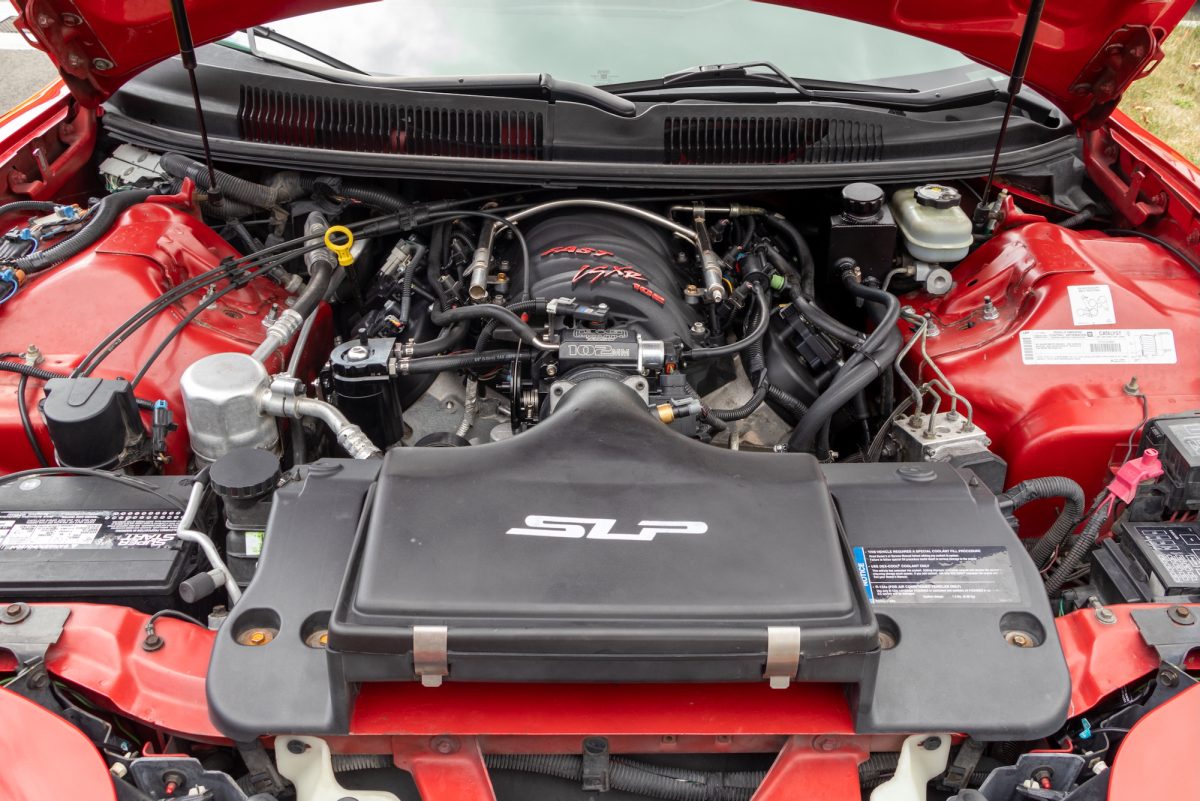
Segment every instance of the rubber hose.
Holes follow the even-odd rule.
[[[404,198],[382,189],[363,185],[343,183],[338,193],[342,196],[372,207],[385,211],[398,212],[405,210],[411,205]]]
[[[84,225],[66,240],[46,249],[12,260],[10,265],[29,274],[50,268],[76,255],[92,245],[108,232],[118,217],[129,208],[159,193],[158,190],[127,190],[104,198],[91,209]]]
[[[423,342],[414,343],[410,346],[411,356],[416,357],[432,356],[442,353],[455,347],[462,341],[466,334],[469,326],[467,322],[463,321],[443,330],[437,338]]]
[[[220,170],[214,170],[213,175],[223,196],[260,209],[270,209],[295,199],[303,191],[299,180],[292,183],[279,183],[274,187],[246,180]],[[179,153],[166,153],[161,157],[160,165],[169,174],[178,178],[191,178],[198,188],[208,191],[212,189],[207,166]]]
[[[766,214],[763,219],[787,239],[800,263],[800,291],[806,298],[813,298],[815,294],[815,261],[811,251],[800,232],[788,220],[778,213]]]
[[[1059,498],[1065,501],[1064,507],[1051,527],[1036,543],[1030,553],[1035,564],[1040,568],[1045,567],[1052,555],[1076,527],[1083,518],[1086,500],[1082,488],[1074,481],[1065,477],[1053,476],[1027,480],[1006,491],[1001,497],[1011,502],[1014,511],[1035,500]]]
[[[1096,211],[1094,207],[1089,206],[1064,220],[1059,223],[1061,227],[1073,229],[1093,219],[1096,215]]]
[[[403,327],[407,330],[410,319],[413,291],[413,286],[416,270],[428,255],[428,250],[423,246],[419,246],[417,251],[407,265],[401,278],[401,296],[399,314],[399,318]]]
[[[884,370],[889,369],[904,342],[895,324],[899,314],[899,301],[888,293],[858,284],[847,270],[844,280],[850,292],[876,307],[883,306],[883,312],[876,328],[863,343],[861,350],[854,355],[839,372],[833,383],[817,398],[791,434],[787,444],[790,451],[812,452],[823,427],[832,419],[834,414],[866,387]]]
[[[694,348],[688,352],[688,358],[692,360],[722,357],[739,353],[748,348],[754,343],[762,340],[769,326],[769,316],[766,312],[768,308],[768,300],[765,292],[759,285],[754,285],[753,291],[757,306],[763,313],[754,329],[738,341],[718,346]]]
[[[200,208],[205,215],[227,221],[238,220],[252,215],[261,213],[263,210],[229,198],[224,198],[219,206],[205,201],[200,202]],[[177,193],[182,189],[183,179],[179,178],[172,178],[167,184],[163,194],[172,194]]]
[[[443,326],[462,321],[481,318],[494,320],[509,327],[524,343],[539,349],[547,349],[546,343],[542,342],[534,330],[512,311],[506,307],[486,303],[476,305],[459,307],[442,311],[434,310],[431,314],[431,319],[435,324]]]
[[[546,302],[537,300],[523,300],[508,304],[505,308],[517,314],[532,311],[544,311],[546,307]],[[499,324],[497,320],[488,320],[476,341],[475,352],[483,352]]]
[[[436,373],[447,371],[501,365],[516,361],[527,362],[532,360],[533,351],[516,351],[498,350],[478,353],[455,354],[414,359],[401,367],[401,374]]]
[[[305,254],[304,261],[310,274],[310,279],[305,288],[292,305],[292,309],[303,317],[307,317],[324,298],[336,267],[336,261],[332,253],[326,248],[319,248]],[[313,235],[329,228],[328,221],[322,213],[314,211],[307,216],[304,225],[304,231],[308,234]]]
[[[1109,505],[1103,502],[1089,518],[1069,550],[1059,561],[1057,565],[1045,582],[1045,591],[1048,596],[1054,596],[1070,579],[1071,575],[1081,564],[1097,541],[1101,530],[1109,515]]]
[[[808,320],[825,333],[842,342],[856,348],[862,345],[866,337],[864,334],[840,322],[808,299],[793,297],[793,302],[797,308]]]

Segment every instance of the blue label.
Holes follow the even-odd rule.
[[[864,547],[853,547],[853,555],[860,578],[864,586],[868,599],[874,602],[875,598],[870,578]]]

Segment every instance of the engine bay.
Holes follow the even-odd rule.
[[[785,192],[666,194],[408,181],[271,171],[113,143],[96,164],[102,192],[79,202],[20,201],[0,206],[0,330],[7,339],[0,380],[0,647],[16,654],[7,687],[37,695],[86,732],[123,783],[156,800],[201,786],[213,801],[338,798],[324,777],[362,801],[410,801],[418,757],[452,757],[471,736],[503,800],[545,789],[563,798],[750,799],[797,725],[856,753],[861,793],[904,782],[923,751],[937,799],[1085,798],[1135,721],[1194,683],[1190,618],[1200,599],[1200,269],[1191,256],[1153,236],[1109,226],[1102,203],[1067,217],[1013,186],[985,207],[972,181],[845,185]],[[783,709],[758,740],[673,735],[565,729],[535,748],[494,722],[468,734],[422,729],[419,753],[392,752],[381,721],[408,704],[445,723],[448,708],[488,708],[486,690],[553,707],[568,687],[601,705],[656,684],[664,698],[701,686],[745,709]],[[174,667],[211,720],[187,726],[101,701],[85,681],[34,686],[46,648],[105,608],[119,609],[123,660],[204,658]],[[1081,649],[1119,631],[1153,655],[1155,666],[1081,702]]]

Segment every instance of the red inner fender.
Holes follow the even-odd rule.
[[[955,289],[940,299],[916,293],[903,299],[920,313],[931,312],[939,332],[928,340],[928,353],[975,408],[976,421],[991,436],[993,450],[1009,462],[1008,486],[1032,477],[1063,474],[1079,482],[1090,499],[1110,477],[1109,465],[1125,461],[1130,434],[1141,424],[1142,402],[1124,390],[1134,376],[1146,397],[1150,417],[1200,407],[1200,277],[1159,245],[1137,238],[1111,238],[1100,234],[1076,232],[1046,223],[1033,223],[1003,234],[986,243],[954,270]],[[1047,355],[1060,336],[1083,336],[1088,357],[1072,364],[1050,364]],[[1021,511],[1025,535],[1040,535],[1053,520],[1052,502],[1040,502]],[[1111,354],[1115,338],[1129,336],[1145,343],[1145,356]],[[1174,359],[1165,356],[1164,335],[1113,333],[1132,330],[1144,332],[1170,330],[1174,345]],[[994,320],[983,319],[984,296],[990,297],[1000,315]],[[1024,331],[1051,338],[1033,345]],[[1111,316],[1104,313],[1105,286],[1111,299]],[[1073,302],[1070,287],[1099,287],[1076,292]],[[910,371],[917,372],[917,361],[910,356]]]
[[[138,310],[174,286],[239,255],[211,229],[187,213],[160,203],[142,203],[125,212],[105,238],[64,264],[33,276],[17,294],[0,308],[0,316],[10,337],[20,337],[0,344],[0,350],[22,352],[33,343],[45,357],[42,369],[66,373],[79,363],[87,351]],[[179,382],[180,375],[193,362],[212,353],[232,351],[252,352],[266,333],[262,323],[274,304],[284,309],[285,291],[269,279],[259,278],[223,297],[185,328],[159,357],[136,390],[140,399],[166,399],[180,428],[168,437],[169,472],[183,471],[189,454]],[[94,376],[132,378],[171,329],[205,296],[202,287],[147,323],[103,361]],[[16,397],[18,374],[3,371],[0,375],[0,471],[5,473],[37,466],[19,419]],[[30,379],[26,395],[27,407],[44,452],[49,456],[54,451],[36,405],[43,396],[41,381]],[[267,366],[270,371],[282,369],[284,355],[277,354]]]
[[[0,770],[0,797],[8,801],[37,801],[74,798],[96,801],[114,801],[115,792],[107,767],[99,752],[79,729],[46,709],[8,690],[0,689],[0,750],[7,768]]]

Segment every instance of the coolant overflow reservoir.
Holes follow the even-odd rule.
[[[894,215],[908,251],[917,260],[932,263],[956,262],[966,257],[973,241],[971,220],[961,208],[961,195],[956,188],[937,184],[927,184],[911,189],[902,189],[893,194],[891,203]]]

